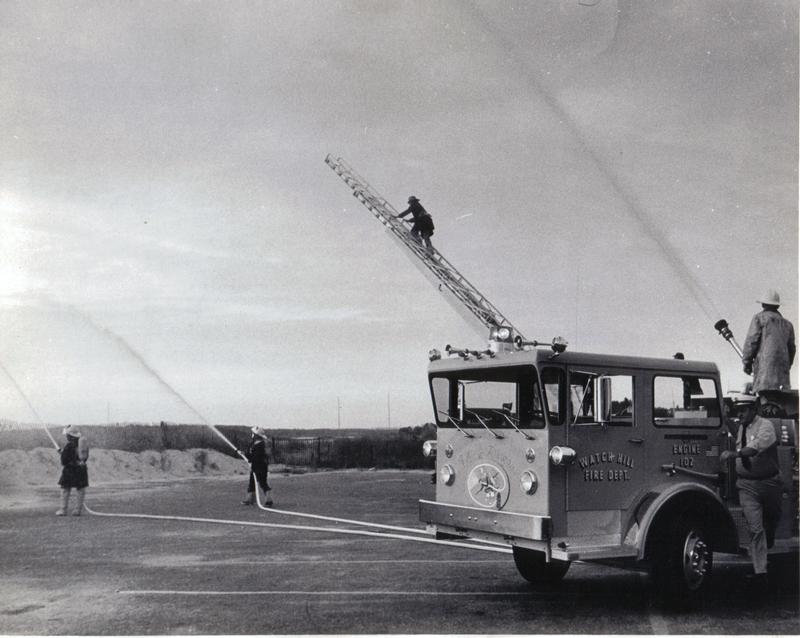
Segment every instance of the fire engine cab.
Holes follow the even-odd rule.
[[[425,451],[436,459],[437,480],[434,501],[420,500],[420,518],[442,537],[464,537],[510,544],[518,572],[531,583],[551,583],[563,578],[573,560],[611,562],[624,566],[649,566],[656,586],[670,594],[685,595],[704,589],[711,569],[713,552],[741,553],[750,540],[736,497],[733,465],[720,465],[720,451],[735,448],[715,363],[570,352],[556,339],[551,348],[494,347],[482,352],[447,348],[449,357],[432,350],[428,376],[438,429],[436,442],[426,443]],[[784,509],[773,551],[797,549],[797,420],[772,418],[781,435],[779,452],[784,489]]]

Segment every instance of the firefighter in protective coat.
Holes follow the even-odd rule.
[[[753,375],[753,392],[765,398],[772,392],[790,389],[790,369],[796,353],[795,335],[792,323],[783,317],[778,310],[780,303],[780,297],[776,290],[769,290],[759,301],[764,309],[753,317],[744,343],[742,359],[745,373]]]
[[[413,237],[424,245],[428,254],[433,254],[433,247],[430,238],[434,233],[434,224],[431,216],[421,204],[418,198],[412,195],[408,200],[409,205],[407,209],[396,216],[402,219],[407,215],[411,214],[413,219],[413,224],[410,231]]]
[[[250,429],[252,433],[250,445],[244,454],[250,463],[251,468],[246,496],[242,503],[244,505],[252,505],[255,503],[257,484],[263,492],[266,500],[265,506],[270,507],[274,504],[269,495],[271,488],[268,483],[268,476],[269,458],[266,452],[266,431],[260,427],[254,427]]]
[[[86,487],[88,487],[88,470],[86,464],[89,454],[88,445],[80,445],[81,433],[70,424],[64,428],[63,433],[67,441],[64,447],[59,449],[62,468],[62,472],[58,483],[61,488],[61,508],[56,512],[56,516],[66,516],[72,488],[76,489],[77,497],[76,508],[73,512],[73,516],[80,516],[82,513]]]

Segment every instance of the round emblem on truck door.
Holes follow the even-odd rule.
[[[480,506],[486,508],[501,509],[505,504],[509,495],[509,485],[507,476],[501,468],[491,463],[480,463],[471,470],[467,478],[467,489],[472,500]]]

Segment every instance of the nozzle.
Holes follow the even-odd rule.
[[[714,324],[714,328],[727,340],[732,337],[732,332],[727,321],[724,319],[720,319]]]
[[[742,350],[736,341],[727,321],[724,319],[719,319],[714,325],[714,327],[725,340],[729,342],[740,358],[744,357]]]

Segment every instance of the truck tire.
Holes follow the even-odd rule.
[[[667,602],[695,604],[701,600],[707,589],[713,563],[713,551],[707,524],[702,514],[694,510],[686,510],[667,524],[656,539],[657,544],[652,555],[651,575],[657,594]]]
[[[516,567],[521,576],[534,585],[556,584],[566,575],[571,562],[553,559],[548,563],[543,552],[513,546],[513,556]]]

